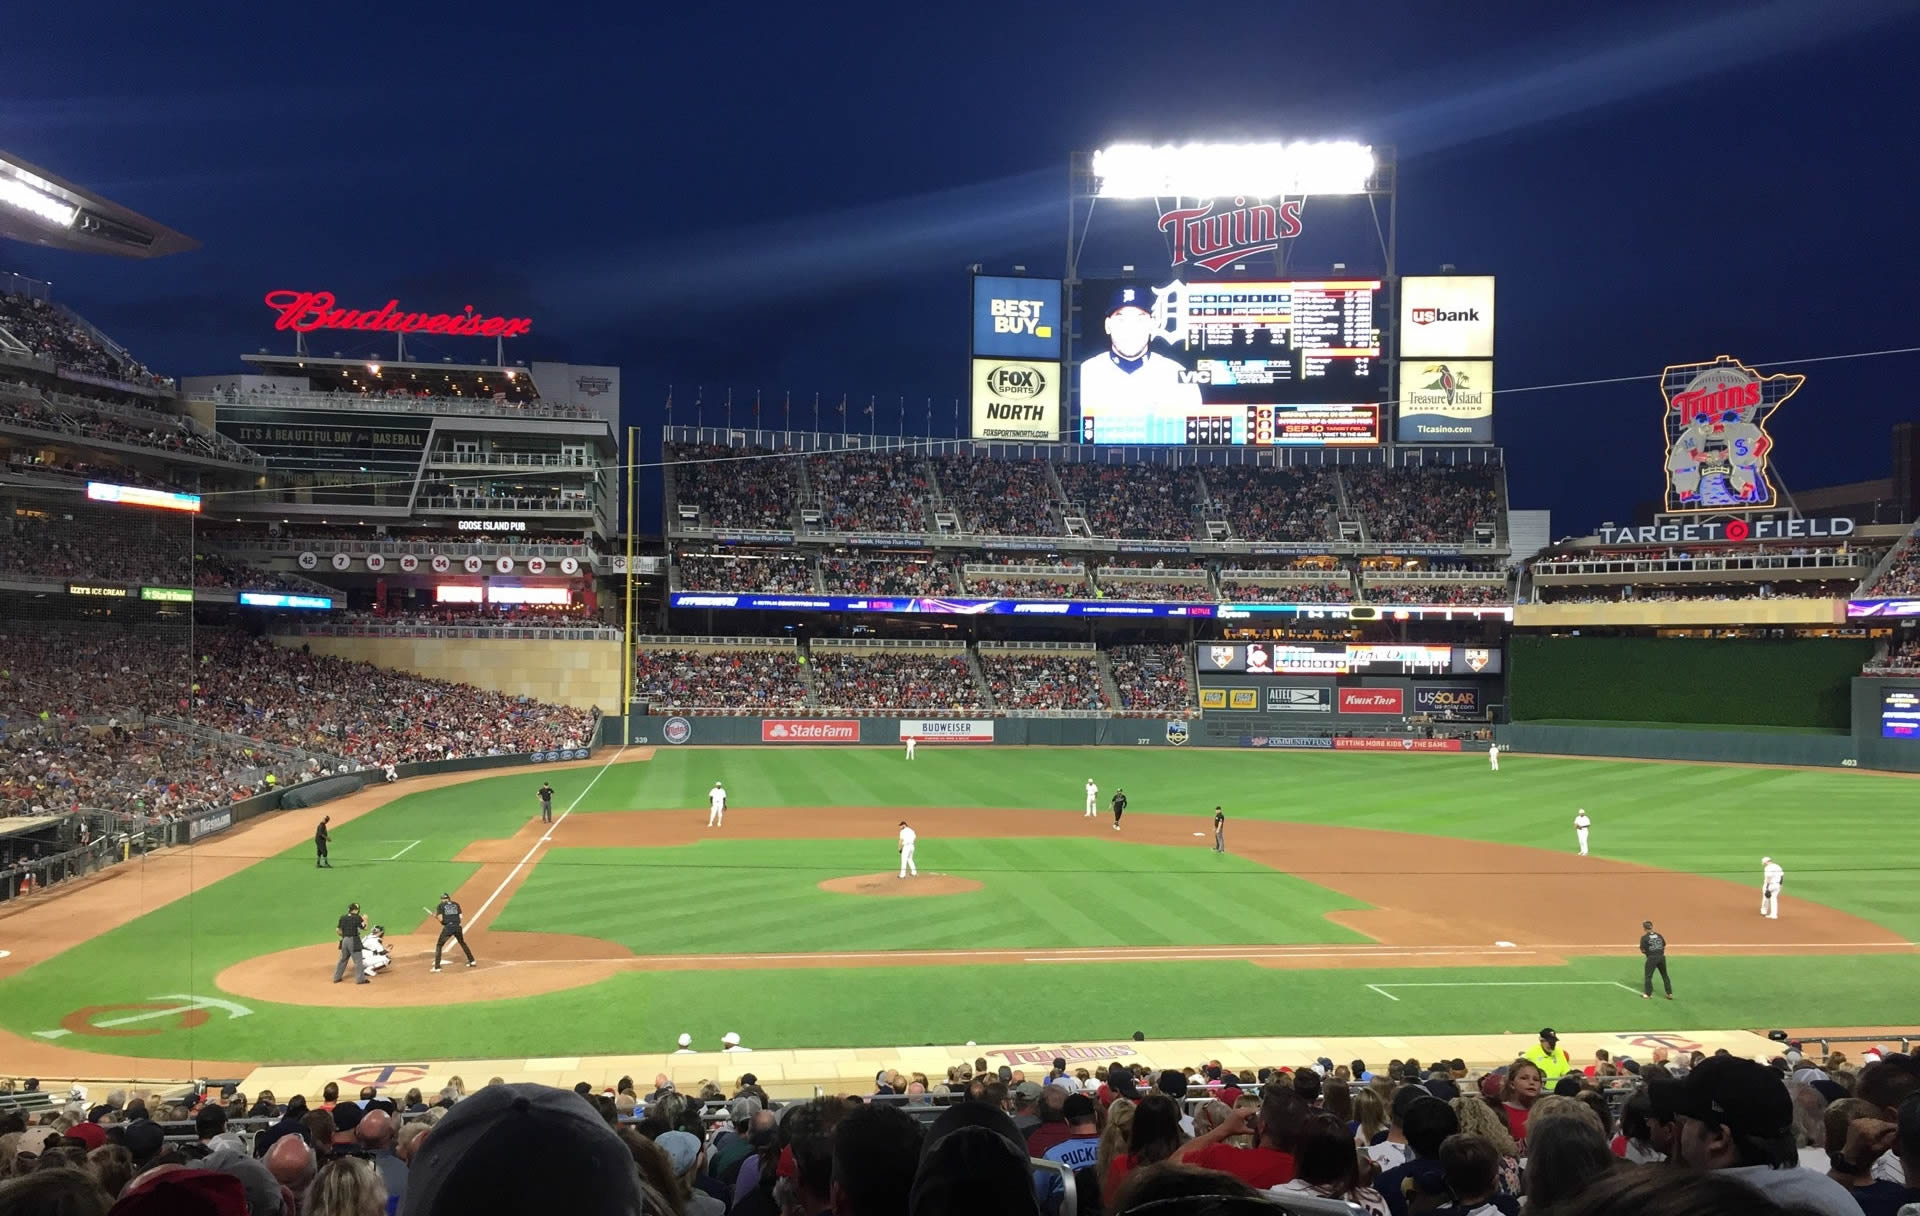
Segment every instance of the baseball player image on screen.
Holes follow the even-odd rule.
[[[1110,347],[1083,362],[1080,369],[1081,408],[1098,423],[1103,420],[1134,422],[1157,416],[1183,418],[1201,406],[1199,386],[1181,381],[1186,369],[1177,361],[1150,349],[1159,327],[1154,315],[1152,289],[1141,286],[1124,286],[1116,290],[1109,301],[1104,324]]]

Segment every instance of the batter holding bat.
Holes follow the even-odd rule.
[[[468,968],[476,966],[476,961],[464,938],[461,924],[462,914],[461,906],[452,897],[450,893],[443,893],[440,903],[433,913],[441,921],[441,930],[436,943],[433,971],[437,973],[442,970],[442,955],[445,944],[450,940],[457,942],[465,954]]]

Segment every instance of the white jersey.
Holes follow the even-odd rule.
[[[1781,887],[1784,876],[1784,869],[1776,862],[1770,862],[1763,868],[1763,890],[1777,890]]]
[[[1098,787],[1093,781],[1089,781],[1085,787],[1086,800],[1089,805],[1093,805],[1097,801]]]
[[[1124,424],[1140,422],[1151,416],[1182,417],[1202,406],[1199,386],[1180,381],[1185,369],[1176,360],[1149,350],[1139,361],[1123,361],[1107,350],[1085,360],[1080,368],[1082,409],[1100,425],[1110,419]]]
[[[726,794],[723,788],[716,786],[711,790],[709,795],[710,811],[715,812],[723,811],[726,807]]]
[[[1574,825],[1577,829],[1584,830],[1590,827],[1590,820],[1583,810],[1575,816]]]
[[[912,849],[917,838],[915,831],[910,827],[901,827],[899,834],[899,843],[902,850]]]

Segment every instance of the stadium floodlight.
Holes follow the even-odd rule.
[[[1212,198],[1238,195],[1265,198],[1293,195],[1329,195],[1365,193],[1377,166],[1371,147],[1350,141],[1295,142],[1291,143],[1165,145],[1117,144],[1094,152],[1091,165],[1096,195],[1113,198]]]
[[[4,203],[62,228],[71,228],[80,214],[80,209],[9,174],[0,174],[0,203]]]

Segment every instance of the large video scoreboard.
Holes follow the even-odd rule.
[[[1263,446],[1361,446],[1382,443],[1388,377],[1383,352],[1383,294],[1380,280],[1171,282],[1164,285],[1109,280],[1085,282],[1082,289],[1080,358],[1075,372],[1079,395],[1079,434],[1082,441],[1103,443],[1244,444]]]

